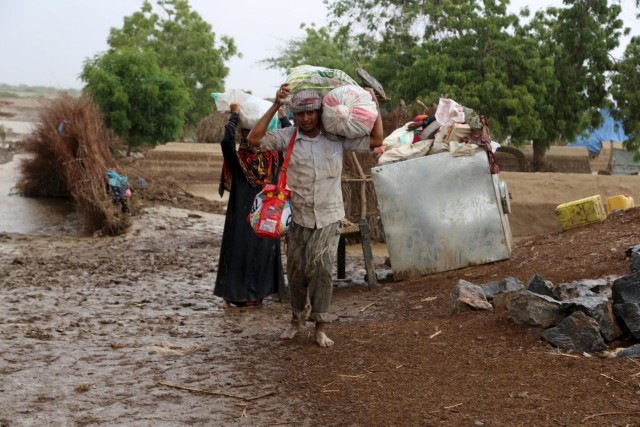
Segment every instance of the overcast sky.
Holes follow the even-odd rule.
[[[140,9],[143,0],[0,0],[0,83],[50,86],[60,88],[82,88],[82,83],[77,77],[85,60],[107,49],[107,38],[111,27],[122,27],[124,17]],[[227,65],[231,71],[225,82],[226,88],[246,89],[261,97],[271,97],[285,77],[281,72],[266,69],[259,61],[276,55],[288,40],[305,36],[300,23],[323,25],[327,23],[326,8],[321,0],[190,0],[191,7],[212,25],[217,40],[223,35],[232,36],[244,58],[234,58]],[[626,24],[632,27],[633,34],[640,34],[640,25],[634,17],[633,0],[622,0]],[[561,0],[511,1],[515,12],[521,5],[534,4],[531,8],[555,5],[562,6]]]

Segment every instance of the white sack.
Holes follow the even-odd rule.
[[[323,97],[322,123],[326,131],[333,134],[343,136],[350,139],[366,136],[370,134],[378,115],[377,107],[369,92],[362,88],[356,85],[345,85],[332,90]]]

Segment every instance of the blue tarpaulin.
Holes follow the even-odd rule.
[[[604,121],[599,129],[589,129],[587,136],[579,136],[575,142],[566,144],[569,146],[585,146],[591,153],[599,154],[602,147],[602,143],[611,141],[616,142],[620,142],[624,141],[628,138],[624,131],[622,123],[614,120],[611,116],[609,110],[603,109],[599,111],[604,116]]]

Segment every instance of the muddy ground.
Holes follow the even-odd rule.
[[[330,336],[337,342],[334,348],[320,349],[312,343],[312,324],[290,343],[276,338],[288,319],[288,307],[273,299],[262,309],[222,309],[212,294],[223,221],[222,215],[158,206],[146,208],[127,235],[111,238],[4,233],[0,235],[0,351],[0,425],[158,425],[339,426],[478,425],[497,426],[536,425],[640,426],[640,362],[585,354],[561,355],[540,339],[536,331],[513,324],[506,313],[473,312],[449,316],[449,293],[459,278],[479,284],[512,276],[526,282],[535,272],[556,283],[580,279],[625,275],[630,267],[623,250],[640,241],[640,208],[612,215],[604,222],[560,233],[550,233],[516,243],[510,260],[380,286],[372,292],[363,284],[358,257],[350,257],[349,274],[359,282],[336,287],[333,307],[336,317]],[[385,259],[376,258],[380,270]],[[612,343],[612,348],[630,343]]]
[[[292,342],[277,339],[289,319],[288,305],[271,298],[262,309],[222,309],[220,300],[212,296],[223,223],[218,206],[183,197],[178,208],[148,202],[126,235],[113,238],[84,237],[64,226],[41,233],[0,233],[0,426],[284,426],[640,426],[640,362],[594,354],[560,354],[539,338],[539,331],[515,325],[504,312],[471,312],[449,315],[449,293],[459,278],[479,284],[512,276],[526,282],[535,272],[556,283],[588,278],[618,277],[630,271],[625,249],[640,242],[640,208],[610,215],[607,221],[563,232],[549,232],[516,242],[509,260],[398,282],[390,282],[371,292],[363,282],[361,258],[350,254],[347,273],[353,282],[336,285],[332,309],[336,318],[329,335],[337,342],[333,348],[321,349],[313,344],[311,323]],[[385,270],[384,257],[375,259],[378,270]],[[631,342],[610,342],[612,349]]]

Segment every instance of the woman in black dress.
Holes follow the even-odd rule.
[[[245,139],[249,129],[241,129],[242,136],[240,145],[236,152],[235,141],[239,107],[237,103],[230,106],[231,116],[225,128],[224,138],[221,143],[224,161],[220,192],[226,190],[230,192],[228,202],[216,281],[213,294],[224,299],[227,307],[230,304],[241,307],[250,306],[261,306],[264,298],[283,289],[284,283],[280,243],[280,239],[263,239],[256,236],[248,221],[248,216],[255,197],[267,183],[276,183],[282,156],[279,152],[261,152],[250,146]],[[282,110],[279,114],[282,127],[291,126]]]

